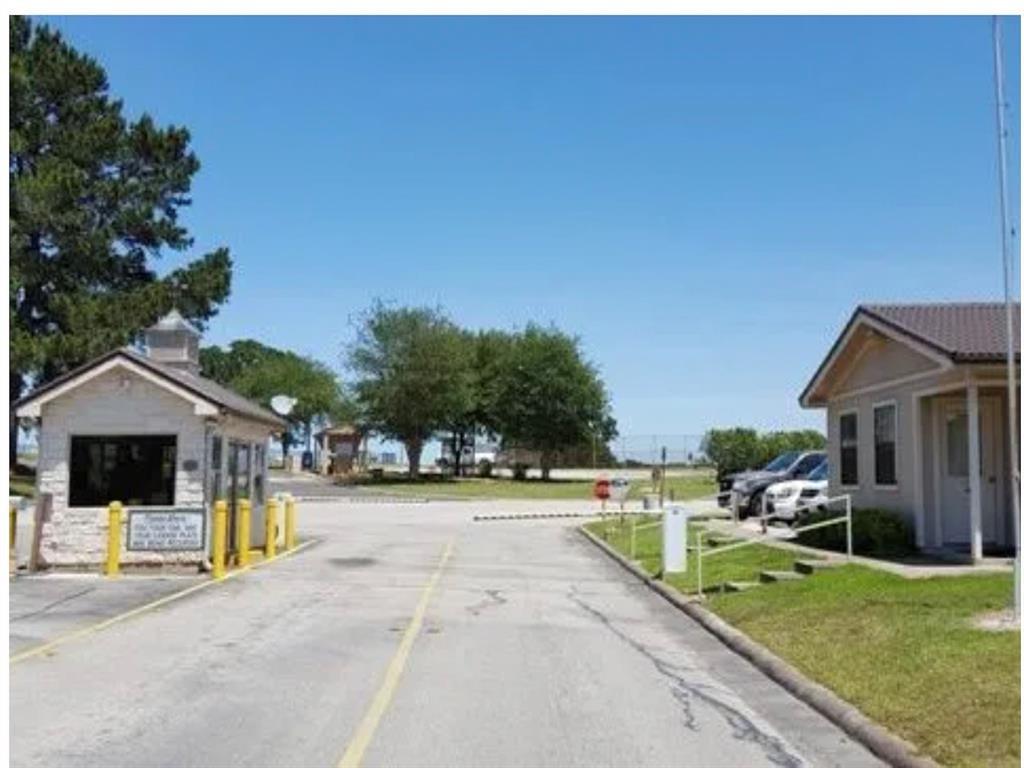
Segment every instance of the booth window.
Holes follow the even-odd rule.
[[[874,410],[875,479],[876,486],[887,487],[893,487],[897,485],[896,466],[896,407],[894,403],[876,404]]]
[[[852,412],[842,414],[839,418],[840,478],[840,485],[848,487],[856,486],[858,481],[857,448],[857,414]]]
[[[209,467],[210,484],[209,501],[216,501],[223,498],[222,463],[223,441],[222,436],[216,435],[211,438],[210,466]]]
[[[104,506],[114,500],[130,506],[173,506],[176,462],[176,435],[144,435],[140,436],[72,436],[71,444],[69,503],[71,507],[85,507]]]
[[[261,506],[265,500],[265,487],[264,483],[265,463],[264,446],[257,443],[254,447],[254,503]]]

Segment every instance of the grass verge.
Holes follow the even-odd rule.
[[[818,573],[801,581],[778,583],[742,593],[713,594],[706,605],[718,615],[854,705],[943,764],[959,766],[1005,766],[1020,765],[1020,631],[993,633],[973,628],[972,616],[1005,608],[1012,594],[1012,576],[1004,574],[910,579],[858,566],[846,566]],[[706,574],[714,567],[733,578],[758,569],[757,558],[769,558],[777,569],[783,562],[756,550],[770,548],[757,545],[707,559]],[[638,534],[640,563],[651,573],[660,569],[660,528]],[[610,529],[609,544],[629,555],[628,525],[621,530]],[[686,592],[691,579],[668,581]],[[587,525],[600,536],[600,522]]]
[[[759,544],[752,545],[705,558],[703,570],[704,592],[719,591],[723,584],[730,581],[757,581],[762,570],[792,570],[795,560],[806,557],[786,550]],[[604,539],[618,551],[633,558],[650,574],[661,572],[661,527],[643,527],[657,518],[647,516],[634,519],[637,526],[635,549],[631,554],[631,519],[621,522],[614,516],[602,521],[596,521],[585,526],[588,530]],[[686,573],[668,575],[664,581],[687,595],[697,591],[695,554],[692,550],[689,556],[689,567]],[[695,546],[696,535],[704,529],[699,523],[690,523],[688,537],[691,548]],[[705,545],[709,551],[717,548],[715,535],[705,535]]]
[[[17,467],[9,470],[9,494],[15,496],[34,497],[35,493],[35,472],[30,468],[18,463]]]
[[[504,478],[449,478],[425,477],[414,481],[404,478],[386,477],[380,480],[366,479],[357,485],[392,494],[427,497],[487,498],[504,499],[592,500],[593,482],[586,480],[515,480]],[[669,477],[666,486],[666,494],[673,493],[676,499],[687,499],[710,495],[717,489],[712,472],[701,472],[690,475]],[[630,491],[630,499],[639,499],[646,492],[650,492],[650,483],[633,482]]]

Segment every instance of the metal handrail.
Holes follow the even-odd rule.
[[[635,560],[636,544],[636,531],[661,526],[664,517],[659,516],[654,520],[640,525],[636,524],[636,516],[643,513],[630,512],[630,519],[630,561]],[[670,501],[669,504],[679,504],[696,501],[717,501],[720,494],[716,493],[683,501]],[[608,537],[608,521],[602,510],[601,518],[602,530],[606,541]],[[701,515],[696,515],[688,518],[690,520],[707,518]],[[607,517],[615,517],[613,513]],[[620,513],[620,519],[625,516]],[[692,550],[692,547],[686,548]]]
[[[794,533],[812,530],[842,523],[846,523],[846,552],[848,560],[852,560],[853,554],[852,525],[852,504],[851,497],[847,494],[836,496],[808,506],[827,507],[839,502],[843,502],[845,507],[845,514],[839,517],[790,529]],[[708,531],[697,531],[697,544],[696,548],[697,566],[697,593],[699,598],[703,599],[703,559],[725,552],[731,551],[763,542],[764,538],[750,538],[736,543],[718,547],[705,553],[702,547],[702,535]],[[761,515],[762,524],[777,515]]]

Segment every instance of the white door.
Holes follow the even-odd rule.
[[[965,402],[947,401],[943,406],[940,424],[940,484],[943,544],[948,545],[970,546],[970,499],[967,407]],[[999,442],[997,438],[996,401],[983,398],[979,403],[979,418],[981,473],[980,479],[983,541],[987,543],[1001,543],[1004,537],[998,501],[1000,462]]]

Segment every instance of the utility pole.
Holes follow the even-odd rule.
[[[1015,228],[1008,225],[1007,216],[1006,141],[1005,113],[1006,105],[1004,91],[1001,36],[1001,26],[998,16],[993,16],[994,55],[999,161],[999,192],[1001,223],[1001,235],[1006,323],[1008,387],[1007,391],[1010,458],[1011,464],[1011,488],[1015,553],[1014,568],[1014,618],[1019,623],[1021,610],[1020,473],[1018,446],[1018,435],[1016,383],[1015,316],[1012,292],[1012,271],[1011,240],[1015,240]]]
[[[659,508],[664,508],[665,491],[666,485],[667,461],[667,450],[665,446],[662,446],[661,451],[661,474],[659,488]]]

